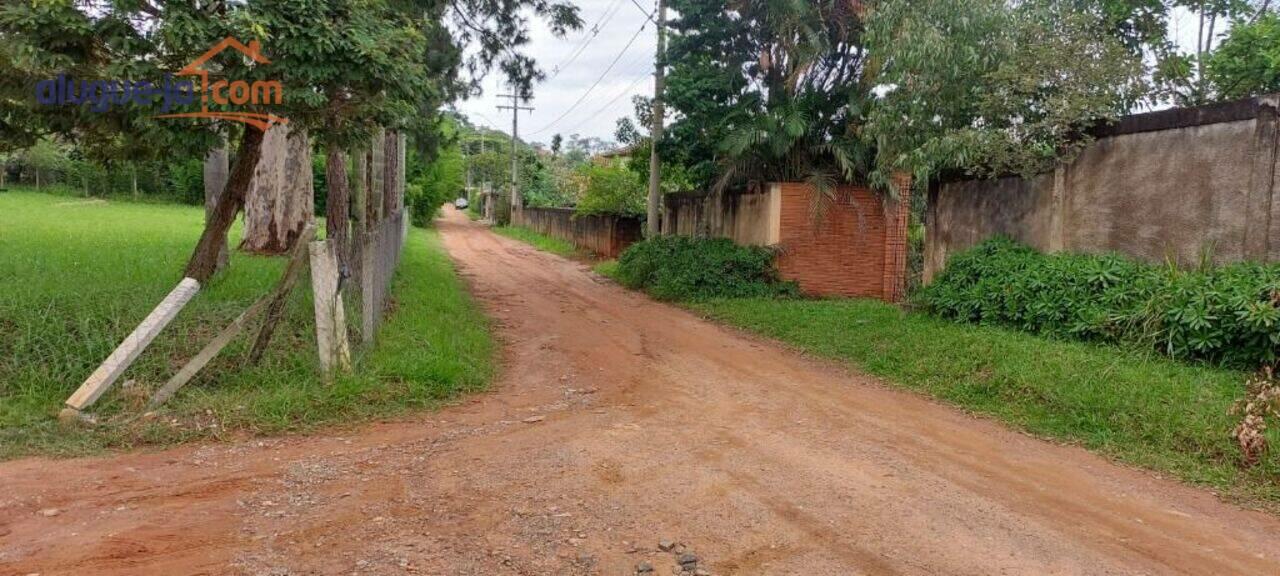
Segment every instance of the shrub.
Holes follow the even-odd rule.
[[[939,316],[969,322],[1007,325],[1035,333],[1095,341],[1129,344],[1156,350],[1175,358],[1206,361],[1248,368],[1275,362],[1280,344],[1280,265],[1241,263],[1219,268],[1188,270],[1144,264],[1116,255],[1042,254],[1005,238],[995,238],[952,258],[940,278],[916,294],[919,304]]]
[[[423,178],[417,181],[406,183],[405,200],[413,225],[419,227],[428,227],[439,212],[440,206],[453,199],[449,190],[442,186],[429,185]]]
[[[623,161],[614,161],[604,164],[587,163],[581,166],[576,175],[584,191],[576,206],[577,215],[605,214],[644,215],[646,208],[647,186],[635,173],[627,169]]]
[[[797,293],[795,284],[780,282],[773,262],[775,254],[767,248],[739,246],[726,239],[699,239],[669,236],[661,236],[634,244],[621,254],[615,274],[620,283],[631,288],[642,289],[661,300],[694,300],[722,297],[746,297],[789,296]]]

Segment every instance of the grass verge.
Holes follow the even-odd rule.
[[[1227,411],[1243,391],[1244,372],[1187,364],[1110,347],[1047,339],[999,328],[962,325],[920,314],[910,314],[884,303],[861,300],[800,300],[732,299],[687,304],[710,317],[789,344],[808,353],[848,362],[861,370],[979,414],[991,416],[1036,435],[1080,445],[1120,461],[1169,473],[1192,483],[1211,487],[1238,502],[1280,512],[1280,467],[1274,454],[1262,466],[1246,471],[1237,467],[1238,451],[1227,435],[1235,423]]]
[[[570,242],[542,234],[524,227],[514,226],[498,226],[491,229],[496,233],[525,243],[540,250],[552,253],[564,257],[571,257],[578,253],[577,248]]]
[[[494,347],[485,317],[470,300],[433,230],[412,229],[393,290],[394,307],[373,349],[357,354],[355,373],[326,386],[318,376],[309,285],[304,279],[293,296],[269,353],[258,367],[244,366],[247,338],[242,335],[153,419],[137,419],[149,395],[228,322],[275,283],[283,267],[282,259],[247,256],[233,251],[231,268],[211,281],[132,367],[117,386],[91,409],[101,422],[93,428],[63,428],[53,419],[64,400],[174,285],[202,227],[203,211],[197,207],[72,200],[48,195],[12,191],[0,194],[0,328],[7,334],[0,342],[0,460],[29,455],[77,455],[142,445],[163,445],[192,439],[297,432],[318,426],[395,415],[414,408],[433,406],[456,395],[483,387],[491,378]]]
[[[619,277],[618,268],[619,265],[617,260],[607,260],[596,263],[593,267],[593,270],[597,273],[618,282]]]

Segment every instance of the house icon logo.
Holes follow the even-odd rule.
[[[232,37],[227,37],[177,72],[178,76],[199,76],[201,99],[201,111],[193,112],[157,115],[156,118],[209,118],[243,123],[265,132],[272,124],[287,124],[289,119],[265,113],[235,112],[209,109],[211,99],[218,106],[280,104],[283,98],[283,85],[278,81],[255,81],[251,83],[242,80],[230,81],[220,78],[210,84],[210,72],[206,65],[210,60],[227,49],[235,49],[257,65],[268,65],[272,62],[261,54],[260,41],[254,40],[247,45]]]

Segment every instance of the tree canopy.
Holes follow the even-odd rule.
[[[1280,91],[1280,17],[1273,13],[1263,13],[1253,20],[1241,20],[1236,22],[1207,62],[1207,77],[1221,97],[1230,99]]]
[[[528,19],[520,13],[529,10],[558,32],[581,25],[575,8],[567,3],[539,0],[270,0],[193,2],[162,0],[116,0],[109,2],[47,1],[6,3],[0,10],[0,91],[0,120],[16,145],[28,144],[41,133],[60,133],[88,146],[124,137],[173,152],[175,141],[200,149],[213,143],[214,125],[202,121],[159,122],[151,118],[155,111],[130,105],[100,115],[81,107],[41,107],[32,102],[31,91],[36,81],[62,74],[86,80],[158,80],[173,73],[225,37],[259,41],[272,65],[259,67],[229,51],[216,58],[211,77],[281,81],[285,102],[272,110],[299,126],[320,134],[320,140],[359,141],[376,125],[421,131],[432,130],[441,105],[474,88],[474,81],[488,69],[499,68],[523,91],[541,74],[532,60],[517,50],[528,41]],[[464,58],[462,47],[470,43],[479,45]],[[468,81],[459,72],[464,69],[472,73]]]
[[[1088,142],[1087,130],[1095,124],[1120,116],[1150,95],[1139,54],[1127,48],[1121,37],[1095,33],[1108,27],[1104,14],[1051,0],[1028,0],[1011,8],[1002,0],[895,0],[880,5],[869,26],[869,42],[876,54],[874,77],[883,94],[868,113],[866,133],[878,152],[871,181],[886,184],[893,171],[910,172],[922,181],[942,170],[959,169],[983,175],[1036,173],[1073,154]]]

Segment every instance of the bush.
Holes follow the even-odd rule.
[[[620,283],[631,288],[642,289],[661,300],[694,300],[723,297],[791,296],[797,293],[796,285],[779,281],[772,251],[766,248],[738,246],[728,239],[696,239],[683,237],[661,236],[634,244],[622,253],[618,261],[616,276]]]
[[[1159,351],[1174,358],[1206,361],[1247,368],[1274,363],[1280,346],[1280,266],[1249,263],[1187,271],[1144,264],[1115,255],[1043,254],[1004,238],[995,238],[952,258],[942,276],[917,294],[918,303],[937,315],[962,321],[1007,325],[1040,334],[1138,346]]]
[[[439,212],[440,207],[445,203],[446,199],[441,195],[442,189],[435,187],[426,187],[420,181],[406,183],[405,198],[412,225],[418,227],[428,227]]]
[[[609,214],[616,214],[638,216],[646,213],[647,184],[634,173],[627,169],[623,161],[619,160],[603,164],[589,163],[579,167],[576,175],[581,184],[583,191],[576,207],[576,215]]]

